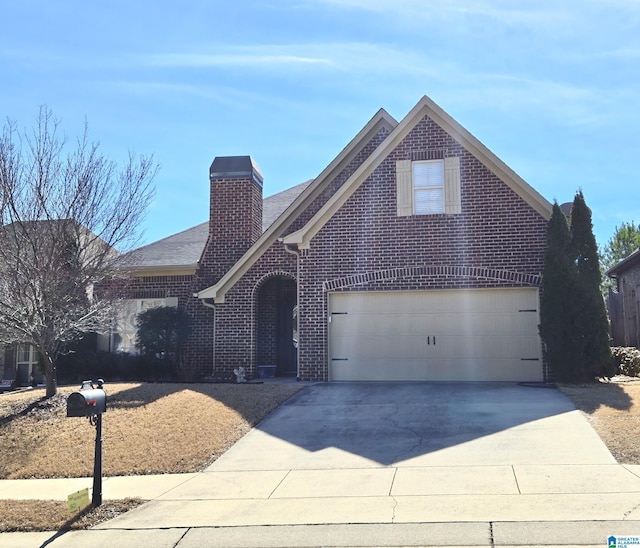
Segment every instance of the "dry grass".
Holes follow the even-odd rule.
[[[624,382],[603,382],[585,385],[562,385],[560,388],[584,414],[617,461],[622,464],[640,464],[640,405],[640,383],[637,379]]]
[[[54,501],[24,500],[19,501],[7,500],[0,500],[0,532],[66,531],[71,530],[85,529],[111,519],[143,503],[141,499],[126,499],[117,501],[107,501],[97,508],[90,506],[73,514],[69,513],[66,502]]]
[[[158,473],[177,473],[197,471],[216,459],[272,410],[301,388],[294,384],[266,384],[244,385],[222,384],[136,384],[107,385],[108,409],[103,418],[103,473],[107,476]],[[66,397],[78,387],[61,388],[57,397],[43,401],[44,389],[1,395],[0,400],[0,478],[5,479],[91,476],[93,471],[93,455],[95,430],[85,418],[66,418]]]
[[[103,418],[103,473],[107,476],[156,473],[180,473],[200,470],[216,459],[271,411],[302,387],[294,384],[235,385],[197,384],[135,384],[105,385],[108,395],[108,411]],[[86,419],[66,417],[66,400],[70,392],[77,390],[77,386],[60,388],[58,396],[44,400],[44,390],[31,390],[5,394],[0,397],[0,478],[5,479],[91,476],[93,472],[93,456],[95,429]],[[98,508],[91,507],[74,514],[69,514],[66,502],[25,500],[0,500],[0,531],[58,531],[87,528],[127,511],[143,502],[135,498],[122,501],[106,501]]]

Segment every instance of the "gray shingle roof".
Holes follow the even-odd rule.
[[[129,255],[128,259],[138,268],[187,267],[195,266],[199,260],[204,249],[208,235],[208,222],[204,222],[193,227],[134,250]],[[263,223],[262,228],[263,232],[270,226],[311,182],[310,180],[268,197],[263,200]]]

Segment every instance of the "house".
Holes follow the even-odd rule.
[[[425,97],[399,122],[381,109],[314,180],[276,197],[282,210],[275,219],[265,215],[274,211],[262,197],[263,178],[257,163],[249,156],[215,158],[210,169],[210,221],[139,250],[128,295],[131,311],[162,303],[183,307],[192,317],[192,330],[181,374],[185,379],[231,378],[233,369],[243,365],[249,376],[255,376],[259,365],[275,365],[278,375],[321,381],[378,380],[542,381],[548,378],[538,333],[539,299],[547,223],[552,205],[429,98]]]
[[[611,325],[611,333],[614,346],[631,346],[640,347],[640,324],[639,320],[640,310],[640,249],[639,248],[606,272],[607,276],[616,280],[618,290],[609,292],[607,303]]]

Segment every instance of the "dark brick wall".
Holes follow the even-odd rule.
[[[253,376],[256,372],[256,364],[261,363],[272,363],[271,358],[275,352],[275,341],[270,341],[268,333],[257,334],[258,320],[275,316],[277,303],[273,300],[264,302],[262,307],[258,307],[257,296],[263,285],[276,276],[296,280],[296,259],[284,251],[282,244],[276,242],[227,294],[224,303],[216,305],[216,334],[215,359],[217,375],[228,376],[234,368],[241,365]],[[260,362],[257,354],[260,347]],[[258,341],[262,344],[267,346],[259,346]],[[262,314],[262,318],[258,318],[258,314]]]
[[[302,260],[300,307],[300,377],[305,380],[327,380],[327,290],[403,290],[461,288],[511,287],[539,285],[539,276],[542,270],[545,241],[546,221],[510,189],[432,121],[425,118],[396,148],[312,240],[310,248]],[[461,181],[462,213],[458,215],[433,215],[398,217],[396,211],[395,160],[415,159],[426,154],[430,155],[459,156],[461,161]]]
[[[241,257],[260,236],[262,229],[262,186],[250,178],[242,179],[211,179],[209,239],[201,260],[200,279],[209,286],[218,281]]]
[[[276,276],[295,280],[297,276],[296,257],[285,251],[281,243],[275,241],[269,249],[227,294],[224,303],[215,305],[215,347],[211,346],[213,339],[212,331],[200,333],[194,337],[190,346],[190,361],[193,365],[193,374],[196,375],[210,364],[213,356],[215,363],[215,376],[222,378],[231,378],[235,367],[244,366],[249,375],[256,375],[256,366],[261,363],[270,363],[275,351],[275,341],[270,340],[270,334],[257,332],[258,321],[275,314],[276,302],[271,302],[273,308],[257,306],[257,296],[263,285]],[[388,130],[382,129],[363,150],[330,184],[327,188],[283,234],[287,234],[298,229],[308,221],[371,153],[388,134]],[[225,255],[226,245],[213,244],[210,238],[201,266],[197,291],[214,284],[224,272],[216,266],[217,275],[211,276],[212,265],[221,265],[219,254]],[[218,209],[226,210],[225,204],[219,200],[228,200],[228,208],[237,208],[239,202],[232,192],[225,192],[231,188],[227,185],[222,193],[218,192]],[[206,309],[207,329],[212,329],[213,310]],[[204,313],[195,311],[201,319]],[[224,232],[221,225],[215,229]],[[229,180],[225,180],[223,184],[228,185]]]

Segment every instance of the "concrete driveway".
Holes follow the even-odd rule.
[[[562,393],[555,390],[494,383],[461,384],[449,383],[346,383],[311,385],[294,396],[261,423],[204,472],[186,477],[180,485],[171,484],[165,493],[137,509],[102,525],[98,529],[130,529],[322,525],[327,524],[399,524],[464,522],[482,524],[483,531],[497,523],[640,520],[640,466],[619,466],[585,419]]]
[[[209,470],[264,470],[373,467],[390,466],[402,467],[447,465],[582,464],[613,464],[615,460],[587,422],[564,395],[553,389],[527,387],[506,383],[329,383],[314,385],[297,394],[272,414],[212,466]]]

